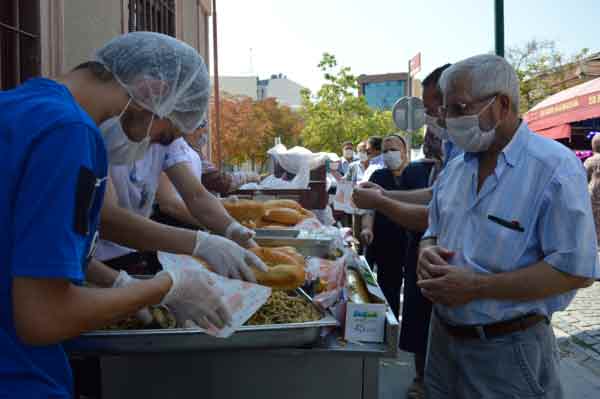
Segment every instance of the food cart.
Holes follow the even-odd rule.
[[[194,329],[99,331],[88,333],[66,344],[67,351],[73,355],[99,356],[101,366],[102,398],[190,398],[194,397],[228,399],[247,396],[266,398],[329,398],[333,396],[348,398],[376,398],[379,391],[379,360],[384,357],[396,357],[399,337],[398,321],[388,308],[385,316],[385,336],[383,343],[346,342],[339,324],[330,312],[324,312],[321,320],[305,323],[253,326],[243,326],[227,339],[217,338]],[[305,241],[303,250],[314,251],[320,249],[308,248]],[[299,295],[307,295],[299,289]]]

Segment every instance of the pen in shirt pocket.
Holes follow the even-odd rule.
[[[524,232],[524,228],[521,225],[518,220],[509,221],[490,214],[489,216],[488,214],[488,219],[493,222],[503,226],[507,228],[521,232]]]

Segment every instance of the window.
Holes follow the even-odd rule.
[[[129,0],[129,31],[151,31],[166,34],[175,37],[175,0]]]
[[[12,88],[29,78],[40,74],[40,7],[39,0],[0,0],[0,91]]]

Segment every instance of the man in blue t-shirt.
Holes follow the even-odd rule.
[[[190,320],[199,324],[221,327],[230,321],[229,310],[200,271],[185,270],[162,272],[151,280],[139,281],[113,271],[91,259],[97,235],[98,217],[104,194],[108,160],[126,159],[152,141],[159,141],[167,127],[171,131],[194,130],[202,120],[208,100],[208,90],[200,93],[197,88],[205,85],[208,78],[202,58],[192,48],[168,36],[146,32],[135,32],[115,38],[100,50],[95,60],[82,65],[59,79],[33,79],[13,90],[0,92],[0,205],[0,367],[0,398],[70,398],[72,394],[72,378],[66,356],[59,343],[86,331],[99,328],[153,304],[166,304],[175,311],[179,321]],[[124,129],[121,135],[102,135],[96,126],[118,114]],[[98,286],[119,288],[91,288],[80,285],[84,278]]]

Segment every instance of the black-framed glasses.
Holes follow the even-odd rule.
[[[476,114],[480,110],[475,106],[477,105],[489,100],[489,101],[483,108],[487,107],[497,97],[499,93],[495,93],[484,98],[470,103],[458,103],[446,105],[443,105],[438,108],[438,113],[442,119],[468,115]]]

